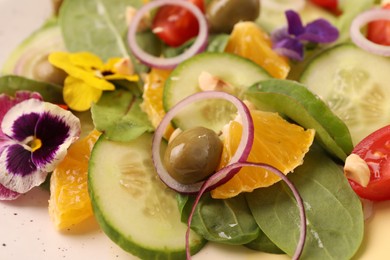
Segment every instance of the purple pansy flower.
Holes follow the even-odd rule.
[[[30,98],[17,103],[10,108],[5,107],[2,102],[0,112],[7,112],[0,115],[1,122],[0,133],[0,184],[4,185],[0,189],[0,199],[12,199],[17,196],[11,192],[24,193],[44,182],[47,176],[64,157],[70,144],[79,138],[80,130],[80,120],[70,112],[63,109],[56,105],[50,103],[44,102],[38,98]]]
[[[330,43],[336,40],[339,36],[339,32],[337,28],[324,19],[318,19],[311,22],[304,26],[303,25],[299,14],[291,10],[285,12],[287,20],[288,26],[275,30],[271,35],[271,39],[273,43],[273,49],[280,54],[295,60],[302,60],[304,55],[304,43],[308,42],[315,43]]]

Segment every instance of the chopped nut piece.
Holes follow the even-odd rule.
[[[223,91],[229,93],[233,91],[232,87],[230,85],[219,78],[205,71],[203,71],[199,76],[198,81],[199,87],[204,91]]]
[[[134,73],[134,68],[132,63],[130,59],[128,58],[124,58],[119,61],[120,62],[115,63],[114,68],[117,73],[124,75],[133,75]]]
[[[365,187],[367,186],[370,180],[370,172],[369,168],[367,164],[359,155],[355,154],[352,154],[347,157],[344,168],[344,173],[347,178],[352,180],[356,182],[362,186]]]

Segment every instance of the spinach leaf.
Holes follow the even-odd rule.
[[[349,259],[356,253],[363,239],[364,223],[361,201],[352,190],[347,180],[344,176],[342,168],[329,158],[323,150],[317,145],[313,144],[310,152],[306,155],[304,164],[298,167],[288,176],[298,189],[303,199],[306,210],[308,229],[302,259]],[[286,184],[280,182],[268,188],[258,189],[251,193],[246,194],[248,204],[257,223],[264,232],[275,244],[289,255],[293,255],[299,236],[299,215],[295,200]]]
[[[125,39],[127,31],[127,26],[125,16],[126,8],[130,6],[138,8],[142,5],[143,0],[66,0],[62,5],[59,16],[59,20],[65,44],[68,50],[72,52],[87,51],[94,53],[104,60],[113,57],[129,57],[129,52]]]
[[[224,52],[226,46],[229,39],[229,35],[227,34],[214,34],[209,36],[207,50],[209,52]]]
[[[141,99],[136,98],[133,94],[128,91],[122,90],[118,90],[111,92],[105,92],[100,99],[98,103],[92,105],[91,110],[93,122],[97,130],[104,132],[108,139],[115,141],[129,141],[138,137],[146,131],[152,132],[154,129],[148,119],[147,115],[140,108]]]
[[[295,81],[272,79],[260,82],[249,88],[244,96],[258,108],[264,110],[276,111],[280,114],[289,118],[305,128],[310,128],[315,129],[317,141],[331,154],[344,161],[353,148],[353,143],[348,129],[344,122],[336,116],[324,102],[317,96],[311,92],[303,85]]]
[[[259,230],[259,234],[257,238],[247,244],[245,244],[245,246],[251,249],[258,251],[265,252],[273,254],[286,254],[270,240],[260,228]]]
[[[208,240],[220,243],[235,245],[245,244],[257,238],[259,233],[259,229],[249,209],[244,196],[240,195],[233,198],[221,200],[217,199],[213,199],[209,193],[203,195],[196,209],[191,226],[194,231]],[[178,195],[179,208],[182,214],[182,221],[186,222],[190,213],[195,198],[192,196]]]
[[[23,90],[31,91],[40,93],[43,98],[43,100],[48,102],[60,104],[64,104],[62,93],[62,86],[54,85],[49,83],[37,81],[20,76],[10,75],[0,77],[0,93],[5,93],[5,94],[13,96],[16,91]]]

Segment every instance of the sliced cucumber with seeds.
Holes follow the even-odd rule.
[[[152,134],[147,133],[130,142],[115,142],[107,140],[104,135],[100,137],[93,149],[89,165],[89,190],[96,219],[103,230],[113,241],[126,251],[143,259],[185,259],[185,241],[186,225],[181,222],[174,192],[165,186],[158,177],[152,164],[151,151]],[[190,246],[193,254],[200,250],[206,241],[195,233],[191,233]]]
[[[197,55],[179,65],[171,74],[165,85],[163,99],[164,107],[167,111],[184,98],[197,92],[202,91],[198,83],[198,79],[202,72],[206,72],[216,77],[229,85],[225,92],[241,97],[248,87],[257,82],[271,77],[264,69],[255,63],[249,60],[236,55],[225,53],[213,53],[209,52]],[[212,100],[206,101],[198,102],[188,106],[173,120],[175,126],[186,129],[198,126],[205,126],[218,132],[234,116],[235,108],[226,101]]]
[[[319,55],[310,63],[303,73],[300,81],[325,101],[334,113],[340,117],[347,125],[351,133],[353,141],[355,144],[369,134],[377,129],[390,123],[390,59],[368,53],[364,51],[352,44],[343,44],[330,49]]]

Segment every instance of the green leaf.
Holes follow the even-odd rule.
[[[315,129],[317,141],[331,154],[344,161],[348,154],[352,151],[353,147],[352,140],[348,129],[344,122],[334,114],[326,104],[317,96],[311,92],[303,85],[295,81],[272,79],[260,82],[249,88],[244,96],[255,105],[259,109],[272,111],[276,111],[281,115],[289,118],[305,128],[310,128]]]
[[[127,46],[126,39],[127,27],[125,15],[127,7],[132,6],[138,9],[142,4],[142,0],[66,0],[62,5],[59,16],[59,21],[64,39],[65,44],[68,50],[72,52],[87,51],[94,53],[104,60],[113,57],[129,57],[129,52]]]
[[[259,229],[248,207],[243,195],[240,195],[233,198],[221,200],[219,199],[212,199],[209,193],[203,195],[197,207],[190,227],[206,239],[210,241],[227,244],[236,245],[240,245],[248,243],[258,237]],[[186,222],[190,213],[195,198],[192,196],[179,195],[178,197],[179,209],[182,215],[182,221]]]
[[[282,250],[275,245],[265,234],[260,228],[259,230],[259,234],[257,238],[247,244],[244,245],[249,248],[257,251],[266,252],[272,254],[285,254]]]
[[[110,92],[105,92],[98,103],[92,105],[91,109],[93,122],[97,130],[104,132],[108,139],[115,141],[129,141],[135,139],[145,132],[152,132],[154,129],[148,119],[147,115],[140,108],[141,99],[137,99],[134,95],[127,91],[121,90]]]
[[[37,92],[40,93],[44,100],[45,101],[58,104],[64,104],[62,93],[62,87],[60,86],[44,82],[37,81],[23,77],[10,75],[0,77],[0,93],[5,93],[5,94],[13,96],[16,91],[24,90]]]
[[[289,178],[295,185],[303,198],[307,217],[308,229],[302,259],[349,259],[356,253],[363,239],[364,221],[361,202],[350,186],[343,174],[342,168],[329,158],[317,144],[311,150],[306,156],[304,164],[289,174]],[[290,256],[294,253],[299,235],[299,214],[295,199],[285,183],[280,182],[268,188],[258,189],[251,193],[246,194],[248,204],[258,225],[273,242]]]
[[[215,34],[209,36],[207,50],[209,52],[224,52],[226,46],[229,39],[229,35],[227,34]]]

